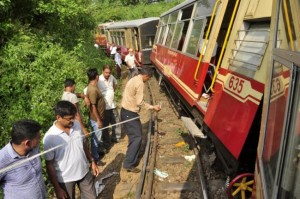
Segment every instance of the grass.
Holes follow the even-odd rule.
[[[178,134],[180,136],[184,136],[188,135],[188,132],[180,128],[176,130],[176,134]]]

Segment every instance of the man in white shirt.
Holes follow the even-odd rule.
[[[136,59],[134,53],[133,49],[131,48],[127,51],[129,52],[127,56],[126,54],[125,61],[127,66],[128,72],[128,80],[132,78],[134,76],[138,74],[138,71],[137,66],[140,67],[140,65]]]
[[[116,110],[116,105],[114,101],[114,93],[117,83],[117,81],[111,73],[111,69],[108,65],[104,65],[106,66],[103,66],[103,71],[101,75],[99,76],[98,87],[104,97],[106,106],[105,109],[103,123],[103,127],[107,127],[110,123],[112,125],[120,122],[120,121],[117,109]],[[111,140],[113,142],[118,142],[121,137],[121,125],[117,125],[112,127],[112,137],[110,140],[110,136],[107,128],[102,130],[102,138],[105,146],[106,145],[108,149],[109,148]]]
[[[96,198],[96,193],[94,185],[94,180],[92,174],[89,172],[90,162],[93,173],[96,177],[99,173],[99,170],[90,153],[87,146],[84,143],[84,139],[79,122],[74,119],[77,111],[75,105],[68,101],[59,101],[55,107],[55,112],[56,120],[46,133],[43,140],[44,146],[44,150],[46,151],[55,147],[57,148],[45,154],[47,174],[54,188],[55,192],[57,198],[75,198],[75,185],[78,185],[81,193],[80,194],[82,198]]]
[[[112,45],[110,47],[110,55],[113,60],[117,51],[117,48],[113,42]]]
[[[117,53],[115,54],[115,58],[114,58],[116,66],[115,65],[116,69],[116,78],[119,79],[121,78],[121,70],[122,64],[121,53],[121,49],[119,48],[117,48]]]

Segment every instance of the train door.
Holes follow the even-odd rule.
[[[269,99],[268,109],[264,132],[264,137],[261,143],[262,148],[258,155],[258,165],[256,173],[256,181],[262,186],[257,186],[257,191],[256,198],[300,198],[300,51],[300,38],[299,25],[300,15],[299,13],[300,5],[299,1],[289,0],[278,1],[277,17],[275,18],[277,25],[272,60],[273,64],[272,74],[270,82]]]

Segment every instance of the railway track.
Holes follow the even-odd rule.
[[[160,103],[162,107],[161,111],[157,113],[152,113],[142,109],[140,113],[143,129],[142,153],[140,162],[138,168],[143,171],[138,174],[127,172],[122,167],[127,147],[127,136],[124,137],[122,142],[114,145],[111,149],[109,153],[104,156],[103,160],[106,164],[101,170],[101,174],[97,180],[115,173],[111,177],[107,178],[103,181],[106,186],[97,199],[129,199],[138,198],[147,199],[151,198],[160,199],[200,199],[204,198],[217,199],[226,199],[225,184],[226,176],[221,172],[212,169],[215,158],[211,145],[204,139],[193,138],[189,133],[174,106],[174,101],[170,99],[167,92],[162,90],[155,78],[152,78],[149,82],[149,90],[145,89],[145,100],[155,104]]]
[[[226,176],[211,169],[215,157],[211,150],[206,149],[200,150],[198,143],[203,142],[204,146],[209,148],[210,145],[199,139],[194,139],[188,132],[173,105],[172,101],[161,89],[156,79],[154,77],[149,83],[149,92],[148,101],[152,100],[154,104],[161,104],[162,110],[158,113],[152,113],[148,128],[147,138],[147,142],[143,159],[143,168],[136,191],[135,198],[143,198],[148,199],[153,198],[158,199],[175,198],[227,198],[225,194],[225,180]],[[201,161],[200,157],[204,157]]]

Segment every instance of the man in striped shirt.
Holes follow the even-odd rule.
[[[14,124],[11,136],[11,140],[5,147],[0,150],[0,184],[3,189],[4,193],[4,199],[15,199],[19,198],[26,199],[42,199],[47,198],[46,190],[42,174],[42,166],[40,156],[29,160],[28,159],[35,155],[39,153],[40,132],[41,126],[36,122],[32,120],[20,120]],[[26,161],[18,166],[12,166],[21,161]],[[3,172],[2,170],[11,166],[11,168]]]

